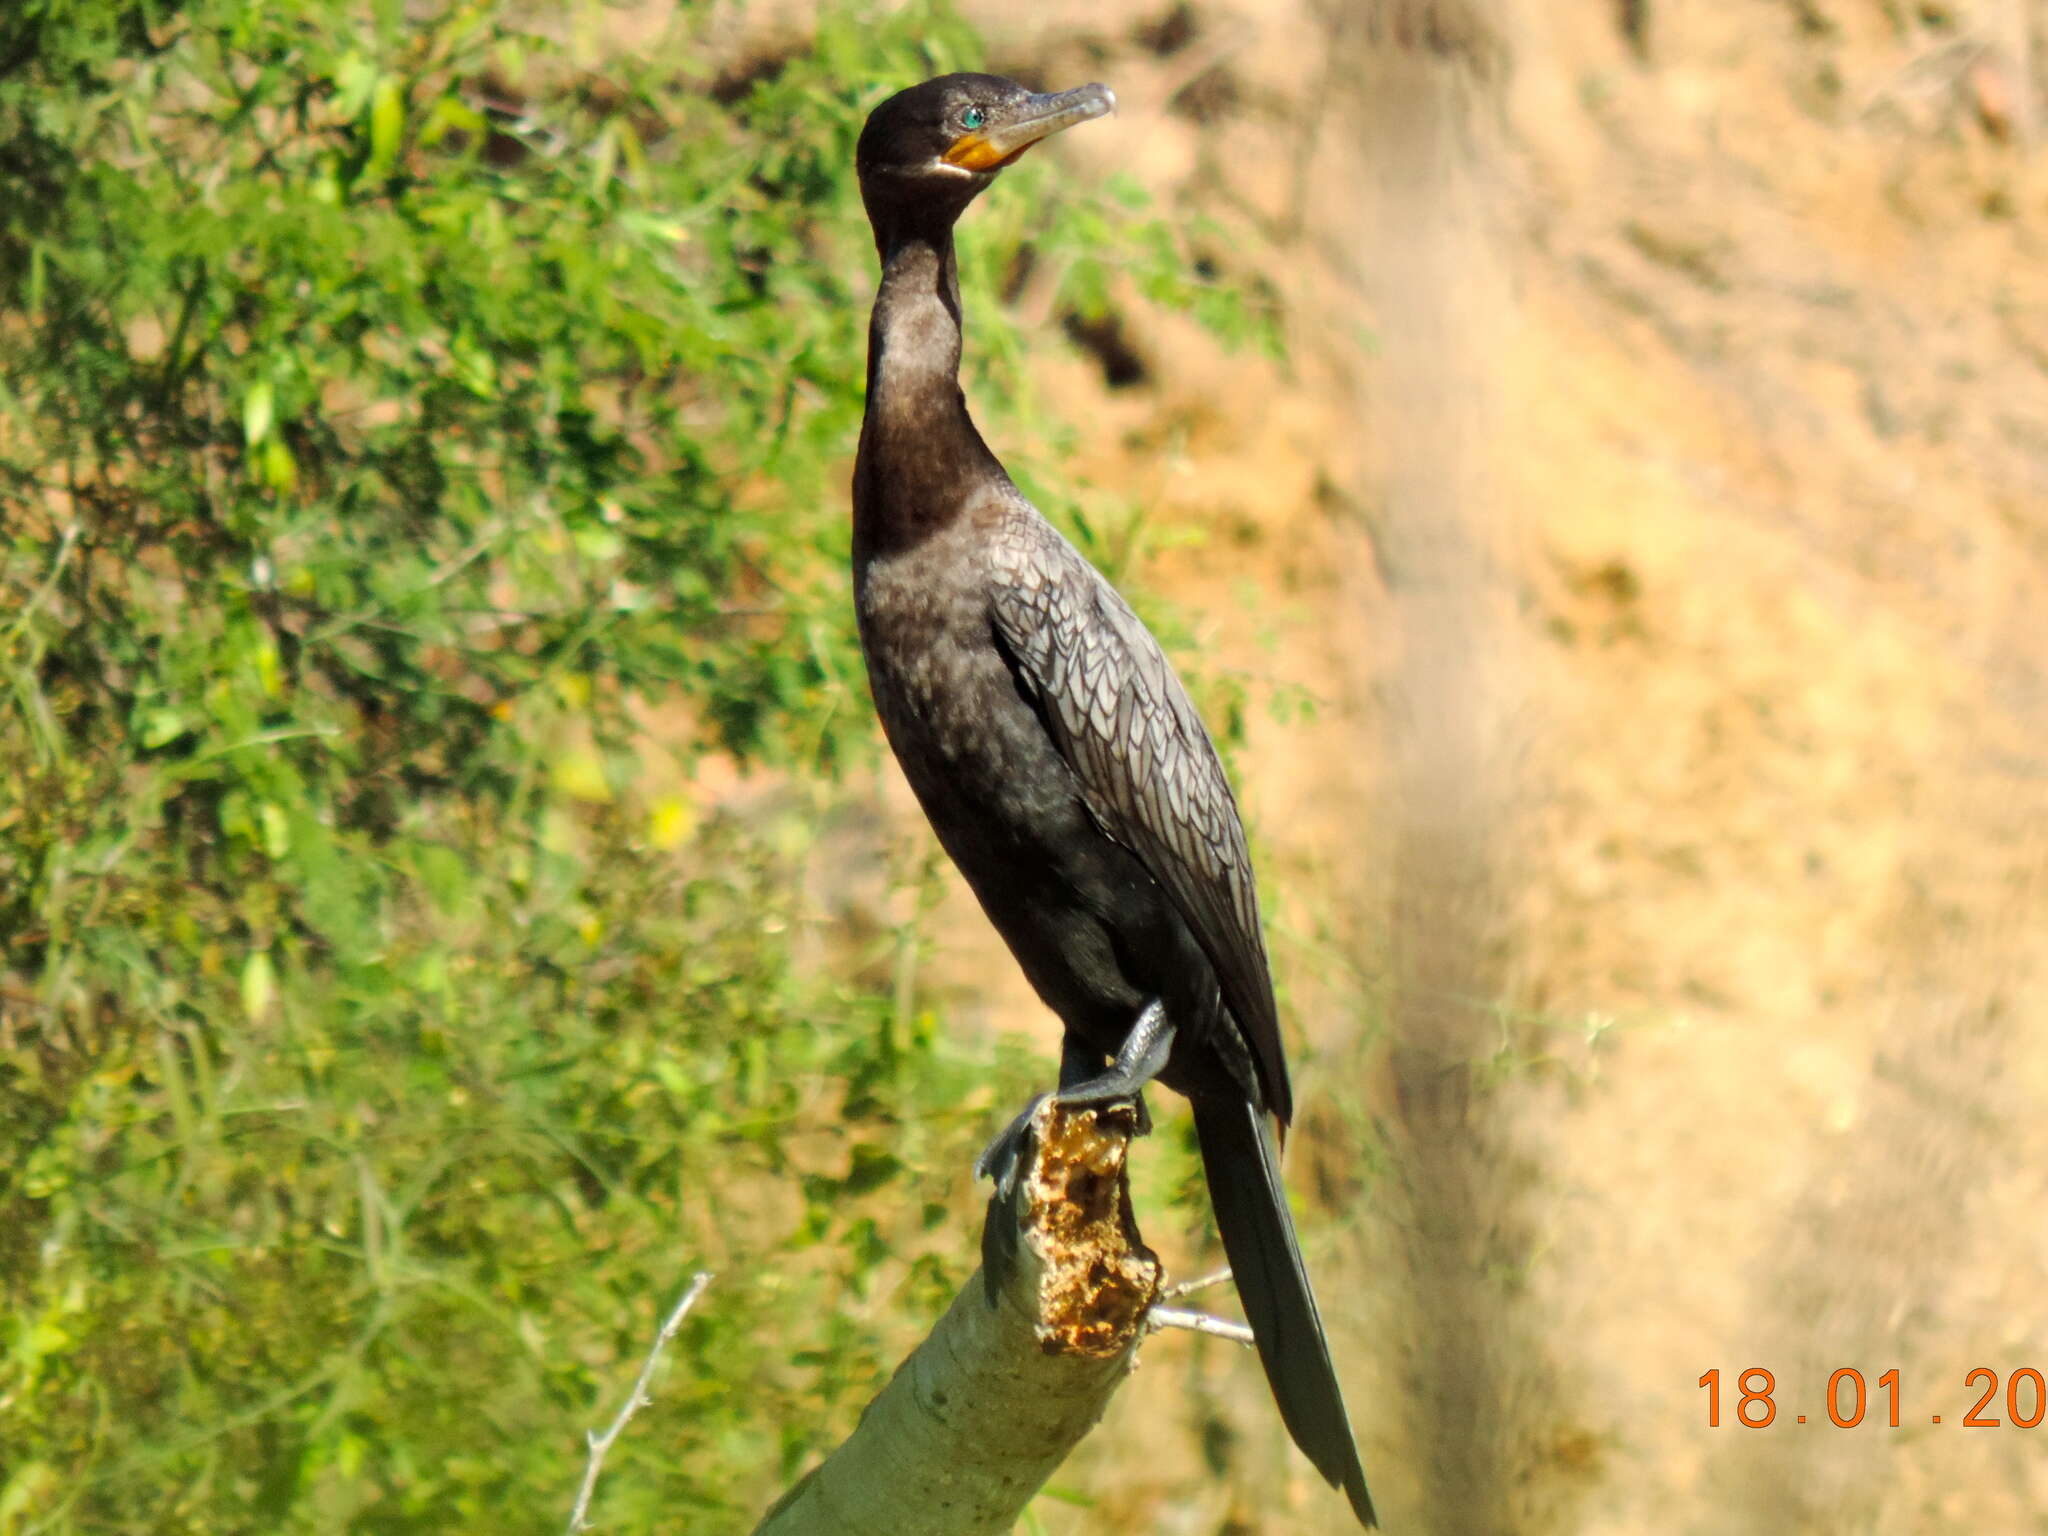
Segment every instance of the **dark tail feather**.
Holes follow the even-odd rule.
[[[1343,1487],[1362,1526],[1376,1527],[1376,1519],[1317,1308],[1298,1247],[1263,1114],[1246,1101],[1195,1098],[1195,1124],[1219,1231],[1275,1399],[1292,1439],[1330,1484]]]

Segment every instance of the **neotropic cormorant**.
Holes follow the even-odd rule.
[[[952,226],[970,202],[1036,141],[1114,109],[1113,94],[1100,84],[1043,96],[999,76],[953,73],[894,95],[871,113],[857,145],[858,179],[884,267],[870,328],[866,410],[854,479],[853,559],[859,628],[876,706],[889,741],[934,829],[1040,996],[1065,1024],[1059,1096],[1065,1103],[1131,1099],[1153,1077],[1189,1097],[1220,1233],[1277,1403],[1293,1439],[1369,1528],[1375,1515],[1285,1200],[1268,1115],[1285,1127],[1293,1107],[1251,868],[1238,810],[1210,738],[1161,648],[1116,591],[1023,497],[972,425],[958,380],[962,331]]]

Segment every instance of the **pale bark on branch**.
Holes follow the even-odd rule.
[[[754,1536],[1001,1536],[1104,1411],[1116,1386],[1129,1374],[1162,1284],[1162,1267],[1138,1237],[1123,1167],[1136,1116],[1129,1105],[1067,1110],[1047,1100],[1034,1113],[1030,1151],[1009,1200],[991,1200],[983,1240],[984,1262],[934,1329],[867,1408],[853,1434],[768,1511]]]
[[[700,1271],[661,1324],[627,1398],[610,1425],[602,1432],[586,1431],[588,1453],[585,1470],[567,1526],[568,1536],[588,1530],[588,1509],[608,1453],[634,1415],[648,1404],[648,1387],[662,1355],[711,1281],[712,1275]]]

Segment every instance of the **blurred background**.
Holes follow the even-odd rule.
[[[1011,472],[1133,598],[1179,661],[1231,759],[1258,857],[1301,1102],[1288,1176],[1386,1525],[1411,1534],[2048,1530],[2038,1377],[2048,1370],[2048,1056],[2040,998],[2048,930],[2048,5],[1887,0],[1190,0],[565,6],[109,1],[0,18],[0,1286],[0,1532],[560,1529],[595,1425],[623,1396],[661,1314],[697,1268],[716,1272],[599,1488],[600,1529],[740,1530],[832,1443],[973,1267],[974,1151],[1054,1070],[1056,1031],[934,847],[875,732],[851,632],[845,521],[874,258],[851,178],[852,137],[876,101],[932,72],[983,65],[1049,88],[1105,80],[1121,110],[1025,160],[962,224],[971,401]],[[1155,1339],[1107,1418],[1026,1515],[1037,1533],[1340,1531],[1349,1517],[1285,1440],[1251,1355],[1178,1333]],[[1168,1105],[1135,1170],[1140,1224],[1180,1275],[1217,1262],[1185,1117]],[[1739,1427],[1740,1374],[1772,1371],[1773,1423]],[[1863,1423],[1828,1422],[1830,1377],[1864,1377]]]

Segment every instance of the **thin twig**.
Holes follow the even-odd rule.
[[[1953,86],[1971,66],[1992,50],[1990,40],[1977,36],[1962,36],[1943,41],[1921,52],[1868,94],[1857,115],[1864,118],[1906,99],[1929,97]]]
[[[1175,1299],[1233,1280],[1232,1269],[1225,1267],[1206,1275],[1169,1286],[1163,1293],[1166,1298]]]
[[[569,1536],[588,1529],[586,1514],[605,1458],[610,1448],[635,1413],[649,1402],[646,1390],[661,1355],[713,1277],[707,1272],[699,1272],[662,1324],[625,1403],[605,1432],[586,1431],[589,1453],[585,1471],[567,1527]]]
[[[1153,1330],[1174,1327],[1231,1340],[1244,1345],[1251,1345],[1256,1341],[1252,1330],[1244,1324],[1198,1312],[1154,1305],[1147,1314],[1148,1327]]]
[[[1179,96],[1215,68],[1256,40],[1258,31],[1256,26],[1246,25],[1225,34],[1187,59],[1167,78],[1159,92],[1159,109],[1163,111],[1171,106]]]
[[[76,515],[64,529],[59,547],[44,580],[23,605],[12,624],[0,638],[10,643],[23,631],[36,611],[55,588],[80,536],[80,525]]]

